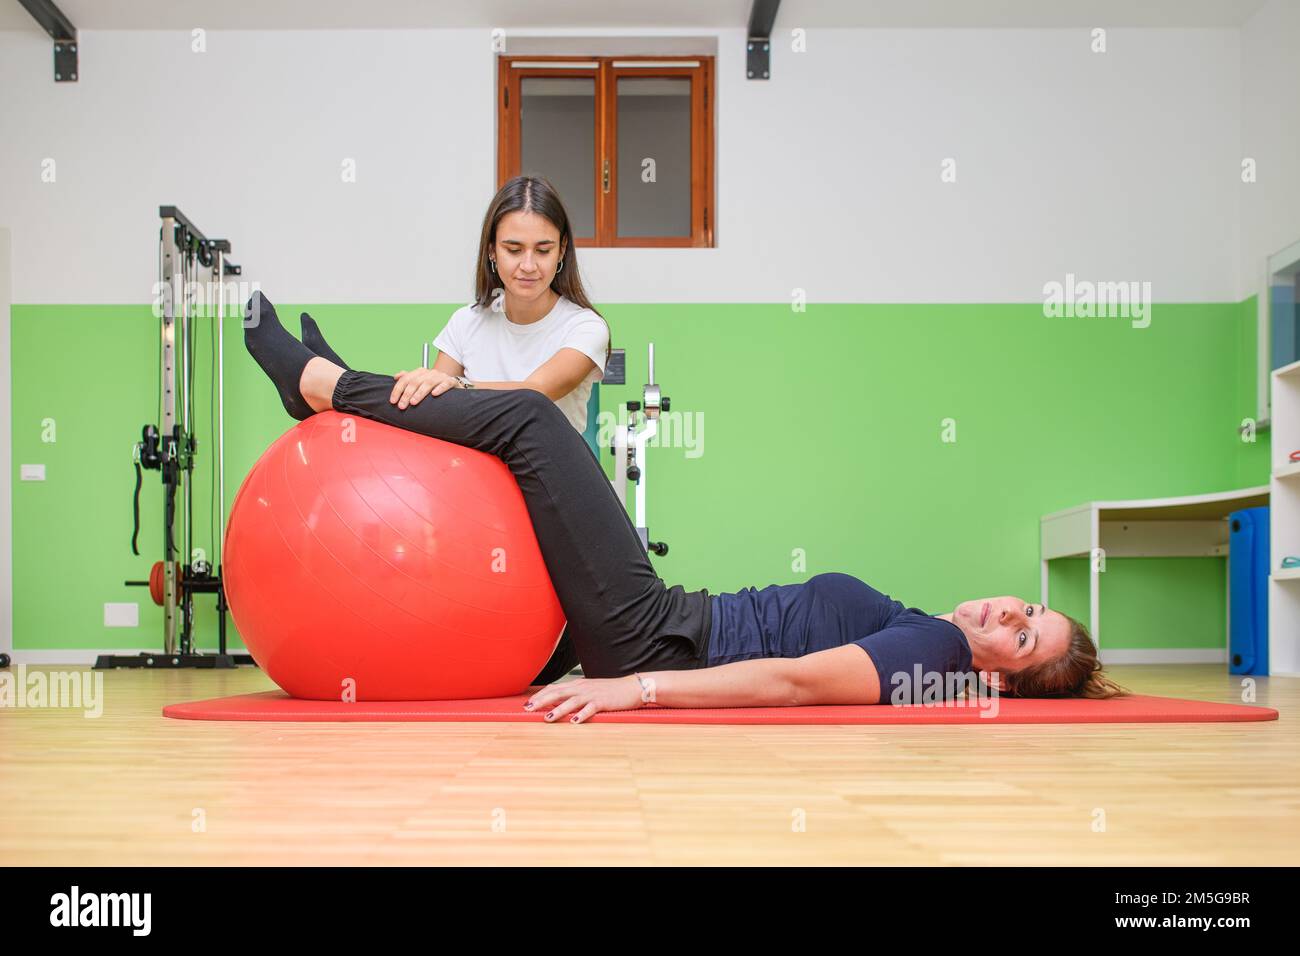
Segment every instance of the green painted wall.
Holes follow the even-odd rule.
[[[701,455],[680,446],[651,449],[651,537],[669,541],[672,553],[654,561],[667,581],[715,591],[798,581],[828,569],[853,573],[899,599],[937,614],[965,598],[998,594],[1038,595],[1038,516],[1092,499],[1192,494],[1267,482],[1267,434],[1244,446],[1235,429],[1254,409],[1254,300],[1238,304],[1157,305],[1150,328],[1136,330],[1124,319],[1049,319],[1034,305],[811,305],[801,314],[784,305],[612,305],[605,308],[617,346],[627,349],[629,386],[602,388],[605,413],[641,393],[647,340],[656,342],[658,377],[677,415],[692,417]],[[157,321],[146,306],[19,306],[12,308],[15,648],[126,648],[161,646],[161,611],[125,579],[142,579],[161,554],[161,488],[157,472],[144,473],[140,557],[131,555],[132,446],[157,409]],[[1104,585],[1107,647],[1219,647],[1224,643],[1223,558],[1109,562]],[[308,306],[335,346],[357,368],[387,372],[419,365],[421,341],[433,339],[455,305]],[[238,320],[226,322],[227,503],[260,452],[292,423],[243,346]],[[1054,604],[1071,614],[1087,615],[1086,568],[1079,562],[1053,562]],[[195,483],[195,544],[213,554],[216,499],[202,474]],[[102,627],[102,604],[109,601],[141,602],[139,631]],[[211,346],[205,325],[195,364],[201,388],[195,417],[208,422]],[[216,647],[214,598],[199,597],[197,646]],[[20,463],[46,463],[44,483],[18,481]],[[200,426],[200,456],[210,455],[215,429]],[[941,441],[945,418],[955,419],[956,443]],[[293,320],[302,307],[283,304],[280,315]]]
[[[1248,418],[1254,420],[1257,414],[1257,299],[1253,296],[1239,304],[1236,320],[1237,338],[1235,343],[1234,364],[1237,371],[1235,392],[1233,397],[1234,407],[1240,410],[1238,425]],[[1237,467],[1236,480],[1239,487],[1268,484],[1271,469],[1269,432],[1257,434],[1255,441],[1239,443],[1235,459]]]

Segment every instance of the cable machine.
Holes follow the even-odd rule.
[[[629,423],[617,427],[613,435],[610,450],[615,459],[613,485],[616,494],[627,509],[627,486],[630,481],[634,487],[633,504],[629,510],[643,547],[649,552],[661,556],[667,555],[669,548],[666,541],[650,541],[646,515],[647,498],[646,447],[658,432],[660,413],[671,411],[670,398],[661,395],[660,385],[655,382],[655,347],[652,341],[648,346],[648,381],[643,387],[642,399],[626,401]],[[620,377],[617,383],[622,385],[625,381]]]
[[[160,319],[159,424],[146,424],[132,452],[136,478],[133,506],[134,523],[131,548],[138,555],[139,501],[144,469],[159,471],[163,488],[163,560],[154,563],[148,581],[126,581],[125,585],[148,587],[153,602],[163,608],[162,653],[99,656],[94,667],[226,668],[255,663],[250,655],[226,652],[226,602],[221,571],[225,524],[224,457],[224,351],[222,323],[227,311],[225,278],[241,275],[241,267],[230,262],[231,243],[224,239],[208,239],[176,206],[161,206],[156,311]],[[219,532],[212,544],[212,561],[193,545],[193,471],[199,458],[194,407],[194,332],[205,312],[215,339],[216,439],[211,464],[220,512]],[[194,596],[214,592],[219,616],[217,653],[203,653],[194,647]],[[212,310],[212,296],[195,301],[204,274],[216,288],[216,309]],[[177,548],[176,529],[179,523],[182,535],[181,548]]]

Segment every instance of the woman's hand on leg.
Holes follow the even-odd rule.
[[[427,395],[438,396],[450,389],[462,387],[456,378],[436,369],[417,369],[409,371],[400,371],[395,375],[396,381],[390,399],[390,403],[395,403],[402,409],[418,403]]]

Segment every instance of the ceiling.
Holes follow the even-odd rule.
[[[55,0],[59,7],[79,30],[300,29],[489,28],[493,27],[567,30],[591,28],[709,29],[745,27],[750,0],[418,0],[227,0],[219,5],[207,0]],[[1050,27],[1239,27],[1264,5],[1267,0],[783,0],[775,28]],[[0,0],[0,30],[41,30],[17,0]]]

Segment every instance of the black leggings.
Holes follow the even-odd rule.
[[[586,677],[617,677],[643,670],[674,670],[700,668],[707,659],[711,599],[706,591],[686,592],[681,585],[666,586],[652,566],[636,530],[587,443],[550,398],[535,390],[453,389],[402,409],[390,401],[395,377],[345,369],[335,387],[331,401],[336,412],[354,414],[492,454],[506,463],[521,489],[549,575],[568,622],[558,647],[534,683],[552,683],[580,662]]]

